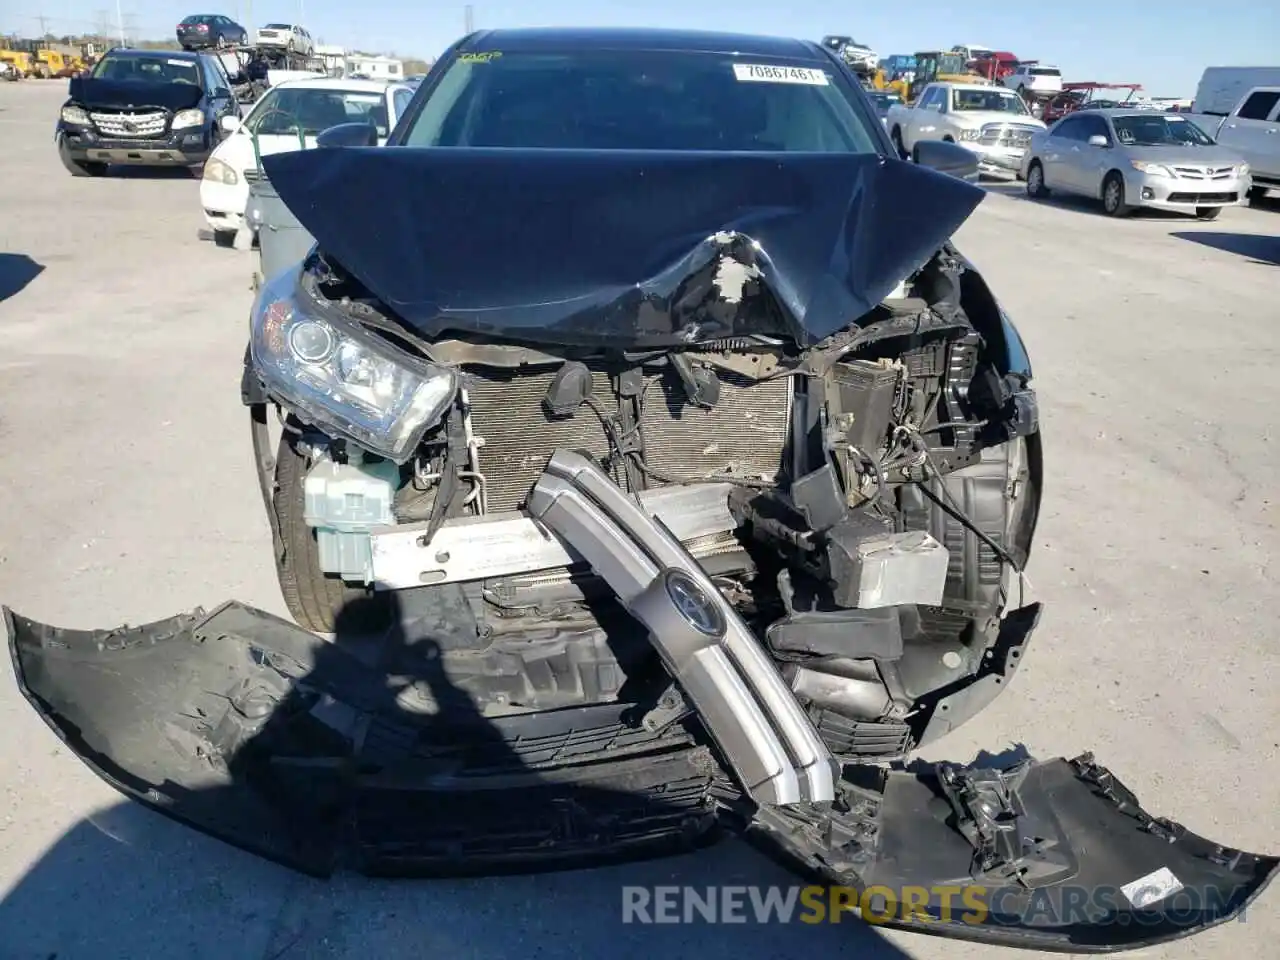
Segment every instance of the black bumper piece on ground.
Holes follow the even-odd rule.
[[[367,660],[261,611],[234,603],[134,628],[83,632],[53,628],[3,611],[13,665],[24,696],[70,749],[109,783],[140,802],[207,834],[319,877],[343,867],[371,874],[449,875],[585,866],[689,850],[747,826],[746,835],[793,867],[840,888],[840,900],[887,924],[943,936],[1077,953],[1124,950],[1189,935],[1238,916],[1276,874],[1280,861],[1222,847],[1143,811],[1131,793],[1090,758],[1023,763],[1003,771],[942,765],[921,772],[849,768],[836,804],[751,808],[700,739],[697,724],[648,730],[621,704],[486,719],[445,687],[430,640],[416,642],[421,681],[448,707],[443,717],[410,714],[398,706],[396,685]]]

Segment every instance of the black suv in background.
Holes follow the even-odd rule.
[[[183,50],[188,51],[248,43],[248,34],[245,28],[228,17],[221,15],[191,15],[184,18],[176,27],[176,37]]]
[[[200,167],[223,136],[221,121],[224,116],[240,116],[240,107],[231,90],[232,83],[218,57],[201,53],[118,48],[110,51],[88,73],[71,79],[69,97],[61,109],[54,135],[63,164],[73,176],[104,176],[110,164]]]

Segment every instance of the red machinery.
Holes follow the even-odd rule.
[[[1131,83],[1083,82],[1063,83],[1063,90],[1044,104],[1041,119],[1048,125],[1076,110],[1084,108],[1096,108],[1123,107],[1130,104],[1134,97],[1142,88],[1141,84]],[[1095,94],[1101,90],[1127,90],[1128,94],[1122,99],[1099,97]]]
[[[994,84],[998,84],[1002,78],[1012,73],[1017,67],[1019,62],[1015,55],[1006,51],[984,51],[966,64],[968,68]]]

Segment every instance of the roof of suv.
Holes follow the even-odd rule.
[[[474,33],[462,41],[459,49],[470,52],[514,52],[606,50],[665,51],[701,52],[764,57],[827,64],[831,62],[829,54],[819,44],[809,41],[769,36],[686,30],[638,28],[527,28],[486,30]]]
[[[188,60],[197,61],[203,54],[197,51],[163,50],[122,47],[115,47],[104,52],[103,57],[114,54],[125,54],[158,58]]]

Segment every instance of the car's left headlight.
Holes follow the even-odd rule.
[[[1250,173],[1250,169],[1249,164],[1245,163],[1238,166],[1236,170],[1236,176],[1239,178],[1247,177]]]
[[[83,125],[87,126],[90,122],[89,114],[81,107],[74,105],[69,105],[62,108],[61,113],[61,119],[65,122],[76,125]]]
[[[405,354],[299,290],[300,272],[295,266],[263,285],[251,316],[251,354],[255,367],[270,392],[295,406],[301,416],[398,464],[411,459],[426,429],[440,420],[457,391],[456,373]]]
[[[981,137],[981,131],[978,129],[962,129],[957,132],[957,139],[963,141],[978,141]]]
[[[1167,166],[1160,164],[1137,160],[1131,160],[1130,164],[1134,169],[1151,175],[1167,177],[1175,176]]]
[[[239,178],[237,173],[230,165],[215,157],[211,157],[205,163],[202,175],[202,179],[226,185],[237,185]]]
[[[175,113],[171,125],[171,129],[176,130],[199,126],[203,125],[205,116],[202,110],[198,109],[184,109]]]

